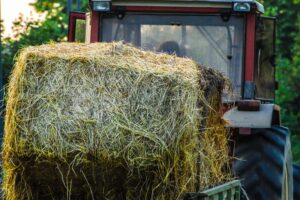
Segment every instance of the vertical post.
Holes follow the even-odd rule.
[[[72,10],[72,0],[67,0],[67,13],[68,17],[69,15]]]
[[[90,42],[93,43],[101,41],[100,34],[101,30],[100,29],[100,16],[99,12],[92,12],[91,15],[91,35]]]
[[[71,22],[70,13],[72,10],[72,0],[67,0],[67,16],[69,21],[69,25],[68,30],[69,30],[68,37],[69,41],[71,38],[69,34],[70,34],[70,30],[72,30],[70,28],[71,24],[70,20]]]
[[[245,76],[245,80],[248,81],[253,81],[254,79],[255,52],[255,35],[256,19],[256,15],[251,13],[247,15],[246,36],[246,50],[245,55],[246,53],[245,72],[246,72]]]
[[[245,75],[244,92],[244,96],[243,94],[244,99],[254,99],[255,97],[255,88],[254,77],[255,57],[255,39],[256,33],[255,35],[256,27],[256,14],[254,13],[249,13],[251,14],[247,14],[246,36],[246,40],[245,61]]]
[[[80,11],[81,9],[81,4],[80,0],[77,0],[77,11]]]

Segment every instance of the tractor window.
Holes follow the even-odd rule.
[[[274,100],[275,96],[275,19],[273,18],[260,17],[257,21],[256,40],[256,61],[255,74],[256,96],[257,99],[270,100]]]
[[[86,32],[86,16],[84,13],[78,12],[71,12],[69,18],[69,26],[68,41],[71,42],[85,42]]]
[[[77,19],[76,21],[75,36],[75,42],[85,42],[85,35],[86,21],[81,19]]]
[[[199,63],[217,70],[228,76],[232,80],[234,87],[234,97],[230,97],[231,100],[236,99],[241,97],[242,69],[243,63],[244,41],[244,17],[232,16],[228,20],[224,20],[220,15],[205,16],[179,15],[153,15],[127,14],[118,18],[114,15],[107,15],[102,17],[102,32],[101,39],[106,42],[117,41],[124,41],[148,50],[177,54],[178,56],[191,58],[195,60]]]

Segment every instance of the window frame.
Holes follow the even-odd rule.
[[[275,101],[276,97],[277,82],[276,81],[276,37],[277,23],[277,19],[276,17],[262,16],[258,16],[256,17],[257,25],[259,22],[257,21],[266,19],[267,20],[272,20],[274,24],[273,37],[273,54],[274,58],[271,59],[274,59],[274,66],[272,66],[274,69],[273,79],[274,85],[273,98],[269,99],[271,98],[260,97],[255,94],[255,99],[260,100],[264,102],[271,102],[271,103]],[[255,36],[255,57],[254,74],[254,83],[257,77],[255,75],[256,75],[256,71],[259,65],[258,64],[258,53],[256,43],[257,39]]]
[[[242,59],[241,73],[240,77],[241,81],[240,85],[239,98],[229,99],[225,100],[225,102],[231,102],[239,100],[244,98],[245,77],[246,69],[246,56],[247,50],[246,52],[247,46],[246,48],[247,42],[247,38],[246,40],[247,34],[247,24],[248,18],[244,15],[239,13],[235,13],[228,16],[239,16],[243,17],[244,24],[243,37],[244,37],[243,44],[243,54],[241,59]],[[210,12],[198,13],[172,12],[142,12],[132,11],[130,12],[126,12],[126,14],[141,15],[174,15],[195,16],[220,16],[221,18],[222,13]],[[103,42],[102,38],[103,30],[103,20],[107,14],[109,16],[116,14],[117,13],[101,13],[99,16],[99,25],[98,29],[99,33],[98,38],[98,42]],[[253,70],[254,66],[253,65],[251,70],[255,71]],[[254,56],[254,51],[253,54]]]
[[[75,42],[76,25],[76,21],[79,19],[82,20],[86,20],[86,14],[82,12],[70,12],[69,16],[69,20],[68,35],[68,42]]]

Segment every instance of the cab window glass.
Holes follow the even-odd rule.
[[[228,100],[238,99],[241,97],[243,56],[244,50],[244,20],[243,16],[231,16],[229,20],[223,20],[220,15],[210,15],[206,16],[202,15],[156,15],[144,14],[126,13],[123,18],[119,18],[114,15],[107,15],[102,17],[101,28],[102,33],[101,38],[103,42],[119,41],[123,41],[131,43],[136,46],[149,50],[176,54],[178,56],[191,58],[199,63],[217,70],[230,78],[233,84],[234,94],[224,95]]]
[[[69,19],[69,24],[68,41],[71,42],[85,42],[86,36],[86,15],[85,13],[77,12],[70,12]]]
[[[85,42],[85,36],[86,32],[85,31],[86,25],[86,21],[83,19],[76,19],[75,36],[75,42]]]
[[[275,19],[269,18],[260,17],[257,21],[256,40],[256,57],[255,76],[256,94],[256,98],[259,99],[273,100],[275,97],[275,39]]]

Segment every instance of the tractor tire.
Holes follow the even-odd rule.
[[[300,200],[300,164],[295,164],[294,162],[293,167],[293,173],[294,189],[294,200]]]
[[[290,139],[290,134],[288,129],[280,126],[272,126],[271,128],[265,129],[252,129],[252,135],[238,135],[236,140],[235,155],[236,159],[233,164],[233,169],[235,176],[241,180],[243,190],[245,190],[247,194],[245,199],[256,200],[293,200],[293,184],[292,161]]]

